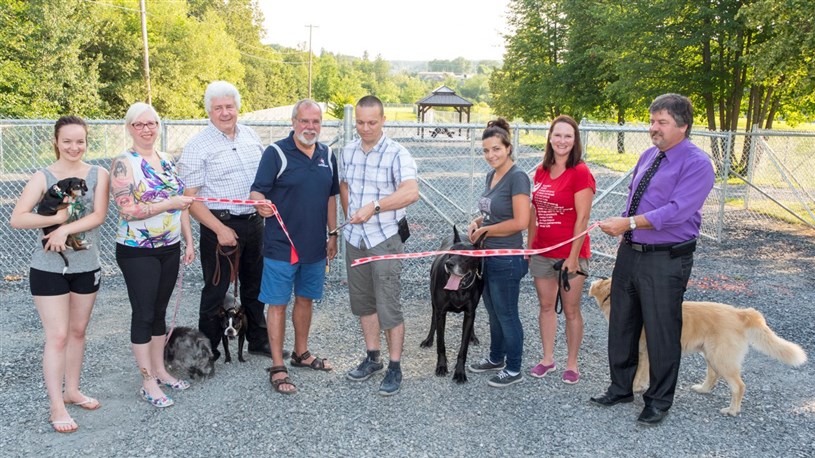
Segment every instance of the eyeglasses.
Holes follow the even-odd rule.
[[[151,130],[157,128],[158,124],[159,123],[152,121],[144,123],[140,122],[132,123],[131,125],[134,129],[139,130],[143,130],[145,127]]]

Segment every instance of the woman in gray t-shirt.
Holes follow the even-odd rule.
[[[42,235],[41,228],[50,228],[42,243],[38,237],[33,248],[29,282],[35,306],[40,316],[45,336],[43,359],[44,379],[50,402],[50,421],[54,430],[60,433],[71,433],[79,428],[66,409],[66,405],[74,405],[87,410],[97,410],[102,404],[80,392],[79,385],[85,345],[85,333],[100,283],[100,269],[98,239],[99,226],[104,222],[108,208],[108,172],[103,168],[86,163],[82,159],[87,147],[87,126],[83,119],[73,116],[63,116],[55,123],[54,144],[57,161],[34,174],[24,188],[11,216],[10,225],[17,229],[35,229]],[[66,193],[60,188],[68,178],[75,182],[82,179],[87,189],[85,194],[74,199],[63,197],[62,201],[71,204],[52,215],[48,215]],[[42,202],[47,193],[54,194],[54,201]]]
[[[484,248],[501,249],[523,249],[523,232],[528,226],[530,214],[530,181],[528,176],[514,164],[508,122],[502,118],[490,122],[482,135],[484,158],[493,169],[486,176],[485,190],[479,201],[480,216],[470,223],[468,231],[471,241],[476,241],[483,233],[487,233]],[[493,256],[484,258],[484,303],[489,315],[490,331],[490,356],[468,366],[472,372],[500,371],[488,381],[489,386],[504,387],[522,381],[521,364],[523,349],[523,331],[518,310],[518,303],[521,279],[528,272],[528,262],[521,256]]]

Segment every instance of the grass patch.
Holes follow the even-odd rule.
[[[785,209],[770,201],[759,201],[751,204],[747,210],[756,213],[763,215],[789,223],[798,225],[803,224],[801,220],[797,218]],[[805,221],[815,224],[807,211],[799,202],[782,202],[797,215]],[[730,207],[744,208],[744,198],[726,199],[726,205]]]
[[[616,150],[608,148],[597,147],[589,145],[584,160],[591,163],[596,164],[615,171],[622,172],[626,172],[635,166],[639,158],[639,154],[626,153],[620,154]]]

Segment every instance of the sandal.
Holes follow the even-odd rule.
[[[274,366],[266,370],[269,372],[269,380],[272,385],[274,390],[279,393],[286,394],[293,394],[297,392],[296,386],[291,380],[288,376],[287,368],[284,366]],[[286,373],[287,375],[286,377],[278,379],[273,379],[273,376],[278,373]],[[286,391],[281,389],[280,386],[285,384],[291,386],[295,389]]]
[[[165,408],[174,405],[174,401],[169,397],[165,395],[159,398],[154,398],[148,394],[148,392],[143,388],[141,388],[139,393],[144,400],[148,402],[155,407],[160,408]]]
[[[54,420],[50,421],[51,424],[55,432],[60,433],[72,433],[78,430],[79,427],[71,417],[67,420],[58,420],[60,421]],[[69,427],[69,429],[61,429],[59,428]]]
[[[190,383],[185,380],[181,379],[177,379],[177,381],[173,383],[167,382],[168,381],[163,381],[156,376],[156,382],[160,385],[170,388],[174,390],[185,390],[190,388]]]
[[[327,358],[318,358],[316,357],[309,363],[302,362],[312,357],[311,353],[307,350],[298,356],[292,350],[290,365],[297,367],[308,367],[314,370],[321,371],[330,371],[334,368],[330,367],[326,367],[325,362],[326,364]]]
[[[80,402],[75,402],[64,400],[64,405],[74,405],[82,408],[83,409],[92,411],[101,408],[101,403],[97,400],[88,396],[84,396],[84,400]]]

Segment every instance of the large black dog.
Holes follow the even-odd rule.
[[[435,332],[437,344],[437,362],[435,374],[439,376],[445,376],[449,373],[444,336],[447,312],[464,313],[461,344],[454,371],[453,380],[458,383],[465,383],[467,379],[465,371],[467,354],[470,342],[477,345],[478,341],[474,332],[475,313],[482,294],[483,286],[481,258],[448,254],[436,256],[432,265],[430,275],[430,289],[432,305],[432,314],[431,327],[427,338],[419,344],[424,348],[432,346]],[[458,231],[454,225],[452,243],[448,241],[442,244],[440,250],[473,250],[482,247],[486,232],[476,241],[475,246],[461,241]]]
[[[84,179],[73,177],[60,180],[48,189],[37,207],[37,214],[47,216],[54,216],[58,211],[67,207],[73,201],[86,194],[88,190],[87,185]],[[67,246],[76,250],[81,250],[86,249],[90,246],[85,242],[78,239],[72,233],[66,240]],[[54,225],[43,228],[44,235],[48,235],[61,225]],[[64,272],[68,270],[69,262],[65,254],[59,251],[64,263]],[[44,247],[47,241],[42,239],[42,243]]]

